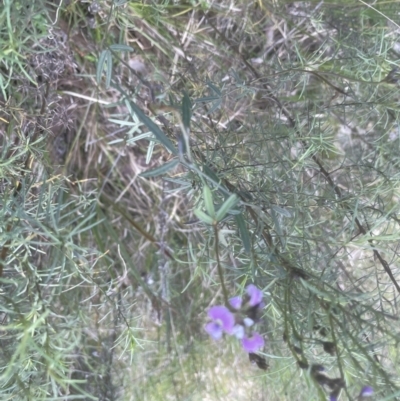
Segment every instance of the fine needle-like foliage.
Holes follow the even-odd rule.
[[[400,398],[399,363],[400,324],[398,306],[400,291],[399,247],[400,205],[399,55],[400,7],[396,1],[343,0],[298,2],[268,0],[198,1],[7,1],[0,11],[0,201],[0,394],[3,399],[52,400],[82,399],[119,400],[393,400]]]

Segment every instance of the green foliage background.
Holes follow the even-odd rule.
[[[399,339],[398,303],[400,288],[398,245],[400,169],[399,102],[400,6],[397,1],[322,1],[296,2],[267,0],[245,1],[84,1],[4,0],[0,10],[0,212],[0,391],[2,399],[53,400],[324,400],[338,388],[341,400],[356,400],[363,385],[373,386],[376,400],[399,399]],[[203,331],[208,308],[242,292],[249,282],[264,290],[266,304],[260,328],[267,342],[262,353],[270,367],[266,372],[253,366],[236,341],[229,338],[214,344]],[[311,366],[323,365],[326,372],[319,376]]]

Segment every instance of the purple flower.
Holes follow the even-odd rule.
[[[337,401],[338,399],[336,395],[332,394],[329,396],[329,401]]]
[[[237,296],[230,299],[229,300],[230,305],[235,309],[238,310],[241,308],[242,304],[242,298],[238,296]]]
[[[212,306],[208,312],[208,315],[212,321],[205,326],[206,331],[213,339],[218,340],[222,338],[223,331],[231,335],[235,324],[235,319],[232,313],[224,306],[220,305],[218,306]]]
[[[261,335],[257,333],[253,333],[252,337],[244,337],[242,340],[242,345],[245,351],[249,353],[254,353],[256,352],[264,346],[264,339]]]
[[[260,305],[262,301],[263,295],[262,291],[258,289],[255,285],[251,284],[246,287],[246,291],[249,298],[248,306],[253,307]],[[241,296],[237,296],[230,299],[229,302],[232,307],[237,310],[241,309],[242,305],[243,302]]]
[[[250,297],[249,304],[250,307],[253,307],[260,304],[262,301],[263,295],[262,291],[258,289],[255,285],[251,284],[246,288],[246,290],[249,297]]]
[[[361,390],[359,397],[371,397],[373,395],[374,391],[372,387],[368,386],[364,386]]]

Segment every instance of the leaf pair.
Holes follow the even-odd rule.
[[[196,209],[194,212],[197,217],[202,221],[207,224],[213,225],[223,220],[228,212],[238,203],[239,199],[236,194],[231,194],[216,212],[215,209],[211,189],[206,185],[204,185],[203,190],[203,196],[204,204],[207,214],[200,209]]]
[[[106,89],[109,89],[111,83],[113,63],[112,58],[112,51],[133,51],[134,49],[128,45],[120,44],[115,44],[108,47],[109,48],[101,52],[97,66],[96,75],[96,79],[98,84],[100,84],[102,75],[105,68],[106,74]]]

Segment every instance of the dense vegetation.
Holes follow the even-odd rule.
[[[3,400],[300,400],[400,399],[398,302],[400,293],[399,242],[400,208],[400,145],[399,110],[400,6],[396,0],[332,0],[299,2],[264,0],[211,2],[207,0],[97,0],[4,0],[0,6],[0,212],[0,393]],[[205,330],[210,308],[225,305],[226,316],[235,311],[230,298],[243,296],[244,316],[251,317],[264,341],[261,349],[252,352],[230,335],[214,342]]]

